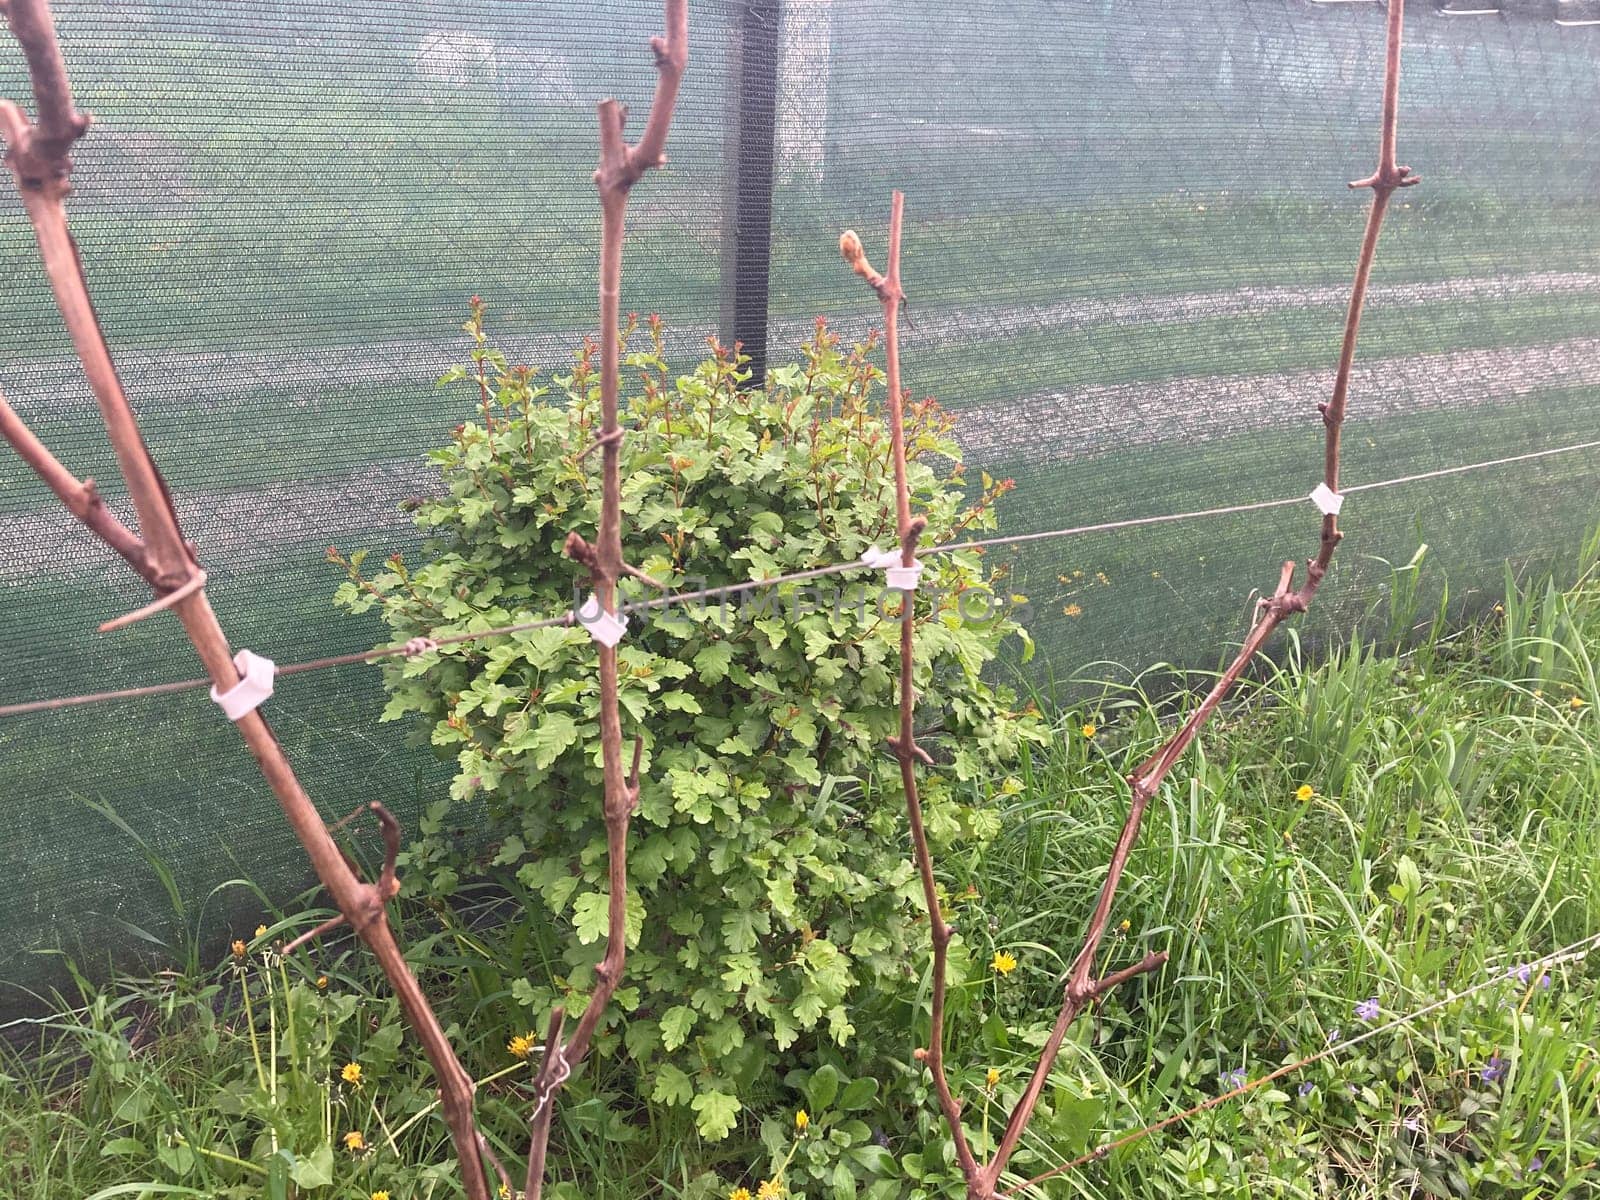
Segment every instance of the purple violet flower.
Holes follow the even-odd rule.
[[[1481,1077],[1484,1084],[1490,1084],[1502,1079],[1505,1073],[1505,1063],[1498,1054],[1492,1056],[1482,1070]]]
[[[1219,1073],[1218,1080],[1221,1087],[1225,1090],[1233,1090],[1243,1086],[1247,1078],[1246,1070],[1242,1066],[1228,1071]]]
[[[1299,1096],[1304,1097],[1309,1096],[1315,1088],[1315,1084],[1310,1081],[1305,1081],[1299,1087],[1298,1092]]]
[[[1378,1020],[1381,1011],[1378,999],[1374,996],[1356,1006],[1355,1013],[1356,1018],[1370,1023]]]
[[[1526,986],[1532,981],[1533,964],[1520,964],[1507,969],[1507,979],[1514,979],[1520,984]],[[1551,986],[1551,976],[1547,973],[1542,973],[1537,982],[1541,990],[1548,990]]]

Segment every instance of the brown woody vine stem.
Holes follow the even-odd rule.
[[[1066,979],[1062,1006],[1026,1086],[1010,1115],[991,1159],[978,1165],[960,1120],[961,1106],[949,1087],[943,1061],[946,954],[952,931],[942,916],[916,785],[914,763],[929,760],[915,743],[912,716],[913,627],[909,618],[902,623],[899,735],[889,741],[901,767],[914,851],[923,886],[933,949],[933,994],[930,1046],[917,1054],[928,1065],[971,1200],[995,1200],[999,1181],[1029,1124],[1068,1031],[1080,1013],[1120,985],[1159,969],[1169,957],[1164,950],[1097,979],[1095,966],[1119,885],[1149,804],[1165,778],[1280,623],[1293,614],[1309,609],[1341,538],[1335,514],[1323,517],[1318,553],[1308,562],[1305,582],[1294,588],[1295,563],[1284,562],[1274,594],[1264,602],[1239,652],[1183,726],[1129,776],[1130,805],[1080,948]],[[1347,312],[1336,379],[1330,402],[1319,406],[1325,428],[1324,483],[1331,492],[1338,493],[1341,431],[1347,408],[1348,388],[1367,287],[1388,202],[1395,189],[1414,185],[1420,179],[1396,161],[1399,75],[1403,25],[1403,0],[1390,0],[1381,141],[1377,170],[1351,187],[1371,187],[1373,194]],[[904,298],[899,277],[899,247],[903,198],[894,193],[887,273],[880,273],[870,264],[858,235],[848,230],[840,238],[841,255],[878,295],[884,309],[890,418],[896,474],[897,522],[905,565],[912,564],[921,525],[911,519],[906,479],[896,317]]]
[[[15,177],[55,297],[94,394],[139,520],[140,539],[107,514],[89,484],[80,484],[43,448],[8,407],[0,415],[0,431],[75,515],[151,584],[159,599],[183,592],[171,605],[217,689],[230,690],[239,680],[230,646],[202,587],[190,587],[200,570],[192,547],[185,541],[165,485],[143,441],[96,317],[79,254],[68,229],[64,202],[70,191],[70,147],[89,127],[89,119],[76,111],[47,0],[6,0],[0,7],[26,56],[39,120],[32,126],[16,104],[0,100],[0,129],[7,143],[6,162]],[[474,1084],[456,1058],[389,926],[385,905],[394,884],[392,853],[379,883],[364,883],[344,858],[259,709],[235,722],[316,872],[340,912],[378,960],[439,1080],[442,1110],[458,1154],[463,1185],[469,1200],[490,1200],[473,1117]],[[398,847],[398,824],[375,804],[387,847]]]
[[[687,0],[665,0],[665,35],[652,38],[658,81],[645,128],[637,144],[629,147],[624,139],[625,107],[612,98],[599,104],[600,160],[594,176],[603,210],[599,292],[601,336],[601,429],[596,442],[602,449],[602,503],[597,539],[591,546],[574,531],[567,540],[568,554],[587,568],[602,610],[617,612],[617,581],[625,574],[640,575],[623,559],[621,537],[621,489],[619,400],[620,346],[620,299],[626,204],[631,187],[650,169],[665,164],[664,151],[688,54]],[[642,742],[636,743],[632,771],[624,772],[616,648],[597,644],[604,795],[603,810],[608,849],[608,916],[605,952],[595,971],[596,985],[566,1045],[559,1044],[561,1023],[553,1020],[540,1073],[539,1108],[533,1122],[526,1186],[527,1200],[540,1200],[554,1099],[567,1073],[581,1062],[621,980],[626,956],[627,842],[630,819],[638,800],[638,773]]]
[[[970,1183],[980,1170],[961,1122],[961,1105],[952,1092],[944,1067],[944,1030],[948,967],[948,947],[955,931],[943,918],[916,777],[916,764],[931,759],[916,743],[914,724],[914,593],[906,592],[901,617],[898,733],[888,743],[899,764],[914,855],[922,884],[932,946],[932,989],[928,1046],[917,1053],[927,1065],[944,1118],[951,1131],[961,1169]],[[898,315],[904,298],[900,272],[904,193],[894,191],[891,204],[886,275],[874,270],[855,231],[846,231],[840,238],[841,257],[874,289],[882,304],[886,351],[886,379],[896,502],[896,525],[904,567],[915,566],[917,542],[927,522],[912,515],[910,507],[898,338]]]
[[[113,516],[105,505],[92,479],[79,480],[61,464],[25,425],[0,394],[0,436],[12,445],[22,459],[45,483],[71,513],[103,542],[122,557],[137,574],[154,584],[154,574],[140,538]]]
[[[912,594],[906,594],[901,622],[898,733],[887,741],[900,766],[914,856],[922,886],[932,948],[929,1046],[917,1050],[916,1057],[928,1067],[941,1111],[952,1138],[970,1200],[992,1200],[1000,1159],[980,1165],[961,1121],[961,1104],[951,1089],[944,1065],[945,1013],[948,982],[948,947],[955,931],[943,917],[916,777],[916,763],[930,764],[932,759],[915,741],[914,632]],[[878,293],[885,322],[886,376],[896,499],[896,522],[904,567],[916,563],[917,542],[927,522],[911,514],[903,418],[904,398],[899,361],[898,316],[904,302],[900,266],[904,197],[896,190],[892,200],[886,273],[879,273],[869,262],[858,234],[847,230],[840,238],[841,257]],[[1073,1018],[1083,1008],[1128,979],[1159,967],[1167,958],[1164,951],[1098,981],[1086,980],[1077,986],[1076,998],[1058,1019],[1044,1054],[1052,1061]],[[1031,1088],[1041,1089],[1048,1069],[1037,1073]],[[1124,837],[1131,845],[1132,833],[1125,830]],[[1018,1137],[1026,1122],[1026,1116],[1018,1125]]]
[[[1071,970],[1061,1011],[1028,1085],[1008,1121],[993,1159],[986,1168],[980,1200],[989,1200],[1034,1111],[1067,1029],[1087,1004],[1125,978],[1160,966],[1166,955],[1151,955],[1138,965],[1096,983],[1092,979],[1093,965],[1108,922],[1112,904],[1146,809],[1166,777],[1281,622],[1309,609],[1342,537],[1334,513],[1323,516],[1317,555],[1308,562],[1305,581],[1295,589],[1293,560],[1284,563],[1273,595],[1260,603],[1260,611],[1239,652],[1184,724],[1128,777],[1131,805],[1090,920],[1083,947]],[[1338,493],[1342,425],[1347,411],[1348,389],[1366,292],[1389,199],[1395,189],[1415,185],[1420,179],[1395,161],[1404,0],[1389,0],[1382,127],[1378,166],[1372,175],[1350,186],[1371,188],[1373,193],[1348,306],[1335,383],[1330,401],[1320,407],[1325,430],[1324,482],[1330,491]]]

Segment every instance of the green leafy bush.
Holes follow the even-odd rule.
[[[628,975],[600,1049],[632,1057],[655,1104],[691,1106],[703,1137],[723,1138],[740,1117],[740,1092],[803,1035],[848,1042],[855,1004],[908,979],[922,939],[914,923],[921,904],[903,834],[902,799],[883,745],[893,730],[901,593],[884,591],[882,572],[860,572],[728,601],[635,614],[619,653],[626,738],[642,738],[642,792],[629,843]],[[627,328],[623,470],[624,553],[635,566],[673,590],[732,584],[815,567],[895,543],[892,468],[871,343],[846,350],[821,322],[800,363],[773,370],[765,389],[749,389],[738,358],[719,347],[689,375],[670,377],[656,320]],[[581,1013],[605,939],[607,896],[594,654],[586,629],[565,625],[446,648],[388,665],[386,720],[420,718],[434,746],[458,766],[449,799],[432,805],[410,859],[411,882],[442,896],[487,872],[529,898],[527,962],[511,964],[530,1030],[556,1002]],[[433,456],[447,493],[420,503],[415,520],[435,535],[418,567],[394,556],[376,576],[334,552],[349,574],[336,599],[353,612],[376,610],[399,639],[482,629],[559,614],[584,597],[579,570],[561,551],[569,530],[591,533],[598,517],[600,454],[584,456],[598,423],[598,377],[587,344],[550,391],[490,346],[475,306],[472,361],[440,382],[476,388],[482,411]],[[1037,717],[980,677],[1010,635],[1024,639],[1002,576],[973,551],[929,557],[915,602],[920,720],[941,763],[926,782],[927,822],[936,844],[985,842],[1000,823],[978,782],[1040,732]],[[1011,485],[985,478],[968,498],[948,415],[928,400],[907,407],[907,442],[915,509],[928,518],[928,543],[993,526],[995,502]]]

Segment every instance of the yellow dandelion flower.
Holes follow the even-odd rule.
[[[315,981],[315,987],[319,990],[326,990],[329,984],[328,976],[324,975],[319,975]]]
[[[996,951],[990,963],[993,971],[1002,976],[1009,975],[1017,968],[1017,960],[1011,953],[1004,951]]]
[[[1070,603],[1063,607],[1063,614],[1071,618],[1076,618],[1082,615],[1083,610],[1081,606],[1075,603]]]
[[[512,1200],[513,1193],[508,1185],[502,1183],[498,1190],[497,1194],[501,1200]]]
[[[795,1112],[794,1123],[797,1131],[803,1133],[808,1129],[810,1122],[809,1113],[803,1108]]]
[[[353,1130],[346,1133],[343,1137],[343,1143],[346,1149],[353,1153],[358,1153],[366,1148],[364,1136],[360,1130]]]
[[[1295,798],[1299,801],[1303,803],[1309,802],[1315,794],[1312,786],[1308,784],[1302,784],[1295,790]]]
[[[998,1069],[992,1067],[987,1070],[985,1078],[986,1082],[986,1087],[991,1091],[997,1087],[1001,1078],[1001,1074]]]
[[[263,924],[257,926],[254,932],[254,938],[259,940],[267,934],[269,928]]]
[[[1584,707],[1586,703],[1580,696],[1574,695],[1569,700],[1569,707],[1575,711]]]
[[[749,1189],[741,1186],[733,1190],[729,1195],[728,1200],[753,1200],[752,1195]]]
[[[371,1193],[370,1200],[390,1200],[390,1193],[386,1190],[378,1190]]]
[[[1085,723],[1081,728],[1081,734],[1086,739],[1092,739],[1096,736],[1098,731],[1096,725],[1092,723]]]
[[[241,960],[246,956],[247,950],[246,943],[242,940],[235,939],[231,944],[230,950],[233,957],[237,960]]]
[[[1538,699],[1543,699],[1544,693],[1542,689],[1534,689],[1532,692],[1532,697],[1537,700]]]
[[[359,1063],[353,1061],[344,1065],[341,1071],[341,1077],[345,1083],[354,1086],[359,1086],[363,1080],[362,1069]]]
[[[1131,931],[1131,923],[1129,919],[1125,919],[1120,922],[1118,928],[1119,932],[1125,935]]]
[[[757,1193],[757,1200],[778,1200],[784,1194],[784,1186],[780,1180],[767,1180],[760,1183]]]
[[[513,1057],[519,1059],[525,1059],[529,1057],[533,1050],[536,1043],[533,1034],[514,1035],[507,1044],[508,1053]]]

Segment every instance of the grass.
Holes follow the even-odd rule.
[[[1566,963],[1518,981],[1517,964],[1600,930],[1600,539],[1556,583],[1507,581],[1486,620],[1458,629],[1428,600],[1416,566],[1394,572],[1386,635],[1310,661],[1295,631],[1211,729],[1153,806],[1117,903],[1108,967],[1160,948],[1173,956],[1158,978],[1125,989],[1071,1036],[1015,1168],[1029,1174],[1225,1090],[1234,1070],[1253,1078],[1366,1027],[1355,1008],[1375,998],[1384,1020],[1495,976],[1504,982],[1041,1187],[1041,1196],[1577,1196],[1593,1194],[1600,1149],[1598,958]],[[329,1197],[452,1197],[446,1146],[425,1072],[400,1043],[398,1019],[362,955],[335,943],[313,967],[282,967],[262,947],[324,914],[299,902],[257,939],[240,911],[227,929],[193,919],[179,971],[81,987],[50,1019],[8,1030],[18,1045],[0,1068],[0,1194],[20,1200],[81,1196]],[[963,932],[952,1004],[951,1070],[979,1139],[1021,1086],[1125,810],[1124,774],[1194,700],[1163,674],[1099,666],[1039,697],[1055,709],[1054,736],[1005,778],[974,784],[1003,817],[994,842],[948,851],[940,867]],[[787,1162],[794,1196],[839,1194],[805,1182],[799,1164],[827,1143],[782,1133],[795,1106],[812,1102],[817,1124],[835,1118],[791,1077],[754,1080],[744,1100],[750,1117],[726,1143],[702,1143],[688,1122],[638,1096],[627,1070],[610,1060],[584,1073],[562,1103],[556,1142],[556,1198],[720,1197]],[[506,1154],[520,1147],[529,1068],[506,1055],[506,1040],[523,1031],[502,964],[538,960],[524,925],[498,923],[508,898],[488,895],[460,910],[406,909],[404,937],[479,1078],[488,1133]],[[873,1032],[842,1052],[845,1070],[881,1081],[878,1097],[857,1113],[888,1145],[876,1159],[882,1196],[945,1195],[943,1141],[909,1051],[925,998],[913,982],[853,1019]],[[814,1067],[822,1052],[802,1040],[790,1055],[797,1067]],[[1004,978],[983,967],[1000,950],[1021,964]],[[248,943],[213,968],[218,937]],[[341,1139],[360,1129],[371,1150],[352,1154]],[[128,868],[165,872],[157,855]]]

